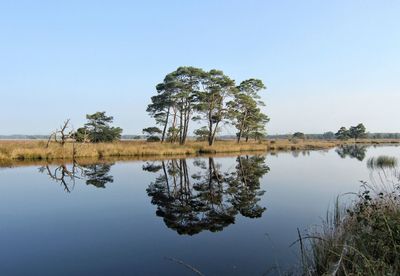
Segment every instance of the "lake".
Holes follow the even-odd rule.
[[[299,263],[299,245],[289,246],[298,239],[297,229],[303,232],[322,221],[337,195],[359,191],[361,180],[369,181],[372,172],[366,166],[368,158],[383,155],[400,157],[400,147],[388,146],[370,147],[356,146],[322,151],[286,152],[275,154],[247,154],[154,161],[105,161],[95,164],[86,163],[18,166],[11,168],[0,168],[0,275],[202,275],[275,275],[287,270]],[[355,196],[343,195],[340,200],[350,202]]]

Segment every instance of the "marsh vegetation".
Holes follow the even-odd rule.
[[[209,146],[206,141],[187,141],[185,145],[181,145],[174,143],[152,143],[144,141],[118,141],[110,143],[79,143],[67,142],[63,145],[60,143],[50,143],[48,146],[45,141],[0,141],[0,163],[7,163],[20,161],[45,160],[49,161],[54,160],[69,160],[87,158],[92,158],[99,159],[107,157],[118,158],[133,158],[157,156],[161,157],[176,156],[193,156],[203,154],[232,153],[239,152],[256,152],[254,151],[266,152],[308,150],[318,150],[329,149],[339,146],[337,153],[343,157],[349,156],[362,160],[366,145],[387,144],[399,143],[398,140],[386,141],[388,140],[364,140],[360,143],[354,144],[350,142],[333,140],[326,141],[322,140],[314,140],[282,139],[280,140],[268,140],[260,142],[237,143],[232,140],[223,140],[214,142],[213,146]]]
[[[397,169],[397,157],[383,156],[371,157],[367,162],[367,166],[370,171],[370,182],[363,181],[361,190],[357,195],[355,200],[348,206],[340,204],[339,196],[332,211],[328,213],[325,221],[322,227],[315,229],[304,237],[300,237],[302,252],[303,275],[400,275],[400,175]]]

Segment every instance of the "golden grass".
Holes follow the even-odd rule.
[[[182,145],[167,143],[151,143],[143,141],[123,141],[111,143],[87,144],[75,144],[75,158],[88,158],[121,157],[180,156],[204,154],[225,153],[245,152],[252,151],[277,151],[300,150],[309,150],[328,149],[343,144],[352,143],[347,141],[301,140],[282,140],[275,140],[259,142],[242,142],[239,144],[232,140],[228,141],[217,141],[213,146],[209,146],[204,142],[192,141],[188,141],[186,145]],[[57,159],[66,160],[71,160],[74,152],[74,146],[71,142],[62,146],[53,142],[47,149],[45,141],[0,141],[0,160],[4,161],[21,160],[53,160]],[[399,140],[364,140],[357,142],[371,144],[394,143],[399,143]]]

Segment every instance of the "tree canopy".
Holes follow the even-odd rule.
[[[260,107],[266,105],[260,99],[258,92],[266,88],[261,80],[255,79],[250,79],[242,82],[237,87],[234,97],[228,104],[228,115],[237,130],[237,140],[239,143],[243,135],[247,140],[253,135],[256,137],[263,136],[265,132],[265,125],[269,120],[268,116],[261,112]]]
[[[335,137],[340,140],[346,140],[350,138],[349,133],[346,127],[342,127],[337,131],[339,132],[335,133]]]
[[[118,127],[113,127],[109,125],[113,122],[113,116],[108,116],[103,112],[97,112],[95,113],[86,115],[87,122],[83,127],[78,129],[76,133],[76,140],[82,142],[87,139],[91,142],[95,143],[104,142],[111,142],[117,140],[121,138],[122,129]]]
[[[356,140],[360,138],[364,138],[366,135],[366,130],[365,126],[361,123],[356,126],[354,126],[350,127],[349,131],[349,135],[350,137],[355,139]]]
[[[157,95],[151,97],[151,102],[148,106],[147,111],[162,128],[161,141],[178,142],[183,145],[187,139],[190,123],[194,121],[206,122],[201,129],[202,137],[206,136],[209,145],[214,144],[218,131],[223,124],[230,124],[238,130],[238,143],[242,137],[260,139],[265,135],[265,125],[270,119],[260,110],[264,104],[260,99],[258,92],[266,88],[262,81],[257,79],[250,79],[242,82],[239,86],[235,86],[235,81],[220,70],[213,69],[209,71],[193,67],[179,67],[178,69],[166,75],[163,81],[156,86]]]
[[[350,138],[352,138],[356,140],[361,138],[365,138],[367,135],[365,126],[361,123],[356,126],[352,126],[348,129],[345,127],[341,127],[335,135],[337,139],[342,140],[347,140]]]
[[[292,138],[297,139],[304,139],[302,140],[306,139],[306,137],[304,133],[300,132],[295,132],[292,136]]]

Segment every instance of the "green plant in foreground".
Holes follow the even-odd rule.
[[[335,206],[334,211],[328,215],[321,231],[316,231],[301,239],[308,241],[308,248],[302,252],[303,270],[303,275],[400,275],[400,199],[398,189],[378,193],[373,190],[365,189],[359,195],[354,205],[347,209],[340,206],[338,200]]]

